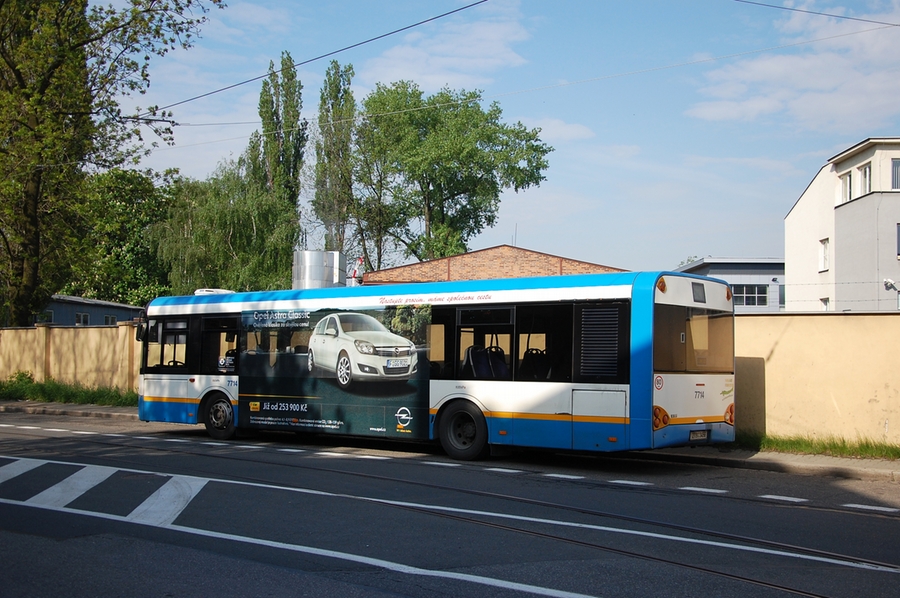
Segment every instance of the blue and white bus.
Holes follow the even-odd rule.
[[[391,439],[437,440],[452,458],[467,460],[483,456],[493,447],[538,447],[584,451],[618,451],[728,442],[734,439],[734,322],[731,289],[722,281],[670,272],[640,272],[239,293],[199,292],[193,296],[161,297],[150,302],[137,336],[143,341],[139,405],[140,420],[204,425],[214,439],[230,439],[238,428],[343,434]]]

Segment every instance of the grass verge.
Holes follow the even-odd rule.
[[[882,459],[896,460],[900,458],[900,446],[864,439],[853,441],[838,437],[815,438],[811,437],[776,437],[753,435],[738,435],[734,444],[736,448],[749,450],[766,451],[800,454],[822,455],[838,457]]]
[[[80,404],[90,404],[108,406],[118,406],[137,407],[138,397],[134,391],[122,391],[117,388],[100,387],[96,388],[89,388],[79,384],[64,384],[51,379],[43,382],[35,382],[32,375],[28,372],[18,372],[5,381],[0,381],[0,400],[24,400]]]

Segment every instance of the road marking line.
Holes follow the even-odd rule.
[[[427,461],[422,461],[423,464],[425,464],[446,467],[459,467],[462,465],[458,463],[439,462]]]
[[[152,494],[126,517],[127,521],[157,526],[166,526],[172,524],[180,514],[207,483],[209,479],[186,476],[173,476],[161,487]]]
[[[345,457],[349,455],[347,455],[343,453],[335,452],[324,451],[320,451],[315,453],[315,455],[319,456],[332,457]]]
[[[53,432],[65,432],[67,433],[72,431],[67,429],[50,428],[48,429],[46,429],[46,431]]]
[[[627,480],[609,480],[608,483],[617,484],[637,486],[651,486],[655,484],[647,482]]]
[[[579,476],[563,474],[554,474],[542,474],[546,477],[554,478],[559,479],[573,480],[584,479],[584,476]]]
[[[42,428],[35,426],[28,426],[16,425],[15,427],[16,429],[29,430],[38,430]]]
[[[501,473],[516,474],[523,473],[523,471],[519,470],[500,468],[486,468],[486,471],[496,472]]]
[[[775,500],[790,502],[799,503],[804,502],[808,502],[808,499],[793,497],[784,496],[776,495],[760,495],[759,498]]]
[[[187,440],[178,438],[164,438],[163,440],[166,442],[183,443],[187,443],[191,441]]]
[[[294,453],[301,453],[306,451],[302,449],[293,449],[281,448],[283,449],[278,449],[279,452]],[[215,443],[204,443],[207,444],[217,444]]]
[[[390,460],[393,458],[385,456],[369,455],[356,455],[356,458],[362,459],[375,460]]]
[[[715,489],[698,487],[681,487],[680,490],[699,492],[703,493],[718,494],[722,494],[729,492],[726,490]]]
[[[900,512],[900,509],[896,508],[877,506],[868,505],[856,504],[851,503],[842,505],[844,507],[858,509],[868,510],[882,512]]]
[[[317,490],[260,483],[174,476],[177,481],[172,486],[185,485],[180,495],[191,494],[195,495],[209,481],[225,484],[271,489],[316,496],[331,497],[382,504],[498,518],[657,539],[733,550],[830,564],[864,570],[900,574],[900,567],[881,565],[829,557],[695,538],[554,519],[537,518],[507,513],[473,510],[430,504],[381,499],[359,495],[343,494]],[[22,505],[118,521],[126,521],[192,533],[284,548],[290,550],[310,551],[335,558],[364,559],[369,558],[343,553],[332,553],[315,548],[275,543],[262,539],[234,537],[216,532],[180,526],[169,523],[159,523],[160,517],[140,517],[137,511],[151,502],[150,498],[127,517],[63,507],[48,507],[40,505],[28,505],[22,501],[0,498],[1,504]],[[0,474],[7,467],[21,461],[28,461],[22,467],[32,468],[47,463],[70,465],[87,465],[58,461],[22,459],[0,468]],[[540,595],[567,596],[572,594],[539,587]],[[154,475],[165,475],[158,472],[122,468],[121,471]],[[152,495],[161,498],[168,483]],[[427,572],[422,574],[455,575],[447,572]],[[406,571],[410,566],[388,563],[404,569],[392,569]],[[0,458],[13,459],[18,458],[0,455]],[[167,498],[158,502],[172,502]]]
[[[83,435],[97,435],[100,433],[91,431],[84,431],[76,430],[71,432],[74,434]]]
[[[219,447],[224,446],[228,446],[228,443],[216,442],[202,442],[201,444],[209,446]]]
[[[118,471],[114,468],[102,466],[87,466],[51,487],[28,499],[25,503],[53,507],[62,507],[72,502],[86,492],[104,481]]]

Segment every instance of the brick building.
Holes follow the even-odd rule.
[[[406,265],[363,274],[363,284],[368,285],[461,280],[469,280],[594,273],[610,273],[626,271],[621,269],[557,256],[506,245],[502,245],[459,255]]]

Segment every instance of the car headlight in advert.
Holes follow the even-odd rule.
[[[363,354],[371,355],[375,353],[375,348],[373,344],[367,341],[356,340],[354,343],[358,351]]]

